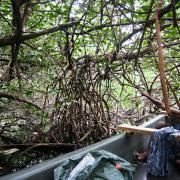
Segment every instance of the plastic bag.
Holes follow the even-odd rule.
[[[79,173],[84,170],[87,166],[91,166],[96,162],[92,155],[89,153],[79,162],[79,163],[73,170],[70,174],[68,178],[66,179],[69,180],[75,180]]]

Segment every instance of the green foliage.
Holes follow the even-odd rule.
[[[14,8],[9,0],[0,0],[0,7],[0,87],[2,92],[12,95],[11,98],[4,97],[0,97],[4,106],[8,103],[9,107],[8,113],[3,111],[3,119],[10,115],[8,123],[14,120],[18,123],[25,117],[33,124],[31,128],[27,130],[29,133],[38,130],[48,134],[48,131],[54,126],[65,122],[69,123],[67,130],[71,130],[72,121],[78,124],[77,119],[91,117],[94,123],[97,119],[105,120],[102,117],[109,112],[113,112],[119,108],[122,114],[127,110],[135,108],[139,118],[144,113],[152,113],[152,105],[141,96],[141,92],[145,92],[158,97],[161,99],[161,92],[158,67],[157,45],[154,25],[152,19],[157,4],[155,2],[151,10],[146,29],[143,38],[142,34],[148,11],[149,11],[150,1],[117,0],[111,1],[85,1],[79,0],[51,1],[41,0],[43,1],[32,0],[22,5],[19,9],[23,27],[22,32],[18,29],[19,27],[17,16],[13,15]],[[172,10],[168,6],[170,2],[166,0],[162,7],[164,13],[160,18],[162,41],[164,47],[165,65],[167,77],[175,93],[179,96],[179,32],[178,27],[174,27]],[[172,90],[168,88],[171,99],[171,104],[177,107]],[[18,136],[23,141],[22,135],[23,129],[18,127]],[[74,143],[74,139],[67,137],[63,138],[70,140]],[[28,141],[34,139],[31,137],[26,139]],[[178,9],[175,16],[179,16]],[[15,48],[20,44],[19,50]],[[82,131],[87,134],[87,129]],[[28,39],[24,39],[28,36],[32,36]],[[98,137],[95,133],[94,137]],[[140,48],[141,39],[142,43]]]

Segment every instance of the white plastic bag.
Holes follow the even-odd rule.
[[[89,153],[88,152],[86,156],[84,156],[84,157],[77,165],[72,171],[67,179],[68,180],[76,180],[77,175],[85,168],[90,165],[93,165],[95,162],[95,160],[93,156]]]

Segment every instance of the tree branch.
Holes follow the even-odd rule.
[[[142,91],[142,95],[146,97],[154,104],[159,108],[163,109],[164,110],[165,110],[165,106],[164,103],[157,99],[143,92]],[[179,110],[175,108],[170,107],[172,108],[170,108],[172,114],[179,115],[180,115],[180,110]]]
[[[36,108],[37,109],[41,110],[41,111],[45,112],[42,108],[35,104],[26,100],[19,97],[15,95],[3,92],[0,92],[0,98],[5,98],[16,101],[23,103],[29,104],[30,105]]]
[[[9,149],[14,148],[23,149],[28,148],[30,151],[30,149],[46,147],[57,148],[63,148],[60,150],[71,150],[69,149],[74,150],[76,146],[75,144],[65,143],[26,143],[24,144],[6,144],[0,145],[0,148],[3,149]]]
[[[72,22],[64,24],[59,25],[52,28],[47,29],[37,32],[30,33],[26,34],[23,34],[21,37],[21,39],[18,39],[18,37],[14,35],[12,36],[4,37],[1,39],[0,40],[0,47],[2,47],[13,44],[17,42],[21,43],[27,40],[28,40],[38,37],[49,34],[62,30],[64,30],[68,28],[73,27],[75,25],[79,24],[79,21],[75,21],[73,22]]]
[[[157,42],[158,48],[159,64],[160,79],[162,91],[163,97],[165,104],[165,108],[168,115],[171,115],[170,103],[169,100],[167,88],[166,83],[165,67],[165,63],[164,60],[162,44],[161,39],[161,34],[160,25],[158,17],[160,10],[160,9],[162,5],[162,0],[159,0],[158,3],[157,7],[155,11],[154,17],[156,29]]]

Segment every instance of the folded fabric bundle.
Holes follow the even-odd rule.
[[[157,176],[164,176],[168,175],[168,157],[170,152],[172,152],[172,148],[171,143],[168,143],[168,140],[171,134],[180,132],[180,131],[175,129],[172,127],[167,127],[163,128],[158,130],[159,131],[154,132],[151,139],[149,153],[147,161],[147,172],[150,174]]]

